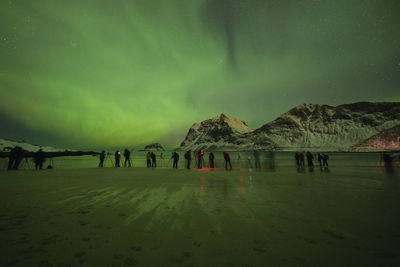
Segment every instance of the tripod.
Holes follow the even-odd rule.
[[[21,167],[24,168],[27,166],[27,169],[30,169],[30,166],[29,161],[27,157],[25,157],[22,163]]]
[[[110,162],[111,164],[111,166],[115,166],[115,165],[112,160],[110,155],[112,154],[108,153],[107,153],[105,162],[106,160],[107,162],[107,158]]]
[[[53,158],[49,158],[49,165],[47,166],[50,166],[52,169],[54,167],[54,163]],[[48,168],[50,167],[46,167]]]

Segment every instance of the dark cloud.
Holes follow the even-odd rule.
[[[0,138],[6,139],[14,141],[25,141],[32,144],[36,144],[42,146],[50,146],[62,148],[70,148],[68,147],[59,147],[64,145],[67,146],[73,146],[73,143],[66,143],[66,140],[59,137],[48,132],[41,131],[32,129],[32,127],[28,126],[17,120],[13,117],[1,111],[0,112]]]

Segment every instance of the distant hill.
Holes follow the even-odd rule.
[[[146,145],[144,148],[144,150],[151,150],[164,151],[164,149],[160,143],[151,143],[153,144]]]
[[[202,122],[193,124],[181,145],[182,150],[203,148],[213,150],[229,149],[242,150],[262,149],[269,150],[273,149],[291,151],[300,149],[334,151],[348,151],[351,147],[376,134],[400,124],[400,102],[385,102],[379,103],[360,102],[333,107],[328,105],[308,104],[302,104],[290,110],[274,120],[253,131],[242,121],[224,114]]]
[[[0,139],[0,151],[10,151],[13,147],[18,146],[27,151],[34,152],[38,151],[41,147],[44,152],[56,152],[65,151],[65,149],[58,149],[53,147],[47,146],[40,146],[35,144],[31,144],[24,141],[13,141],[5,139]]]

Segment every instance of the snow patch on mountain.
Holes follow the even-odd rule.
[[[378,103],[361,102],[352,104],[342,105],[335,107],[324,105],[303,104],[292,109],[275,120],[254,131],[254,136],[261,138],[267,137],[274,141],[281,150],[294,150],[300,148],[315,150],[347,150],[353,145],[358,143],[379,132],[399,124],[400,120],[400,103]]]
[[[347,151],[356,144],[380,132],[400,124],[400,103],[393,102],[371,103],[367,101],[333,107],[328,105],[302,104],[290,110],[274,120],[253,131],[242,121],[224,114],[202,122],[193,124],[181,145],[181,149],[224,149],[241,150],[264,149],[294,150],[305,149],[312,151],[320,150],[331,151]]]

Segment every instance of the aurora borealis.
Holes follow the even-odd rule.
[[[5,0],[0,3],[0,138],[22,139],[47,145],[75,148],[133,146],[156,142],[173,147],[181,142],[192,123],[226,113],[246,121],[251,128],[257,128],[300,103],[314,103],[335,105],[360,101],[400,101],[400,1],[353,1],[343,0],[332,1],[204,0],[59,1],[55,0],[17,1]]]

